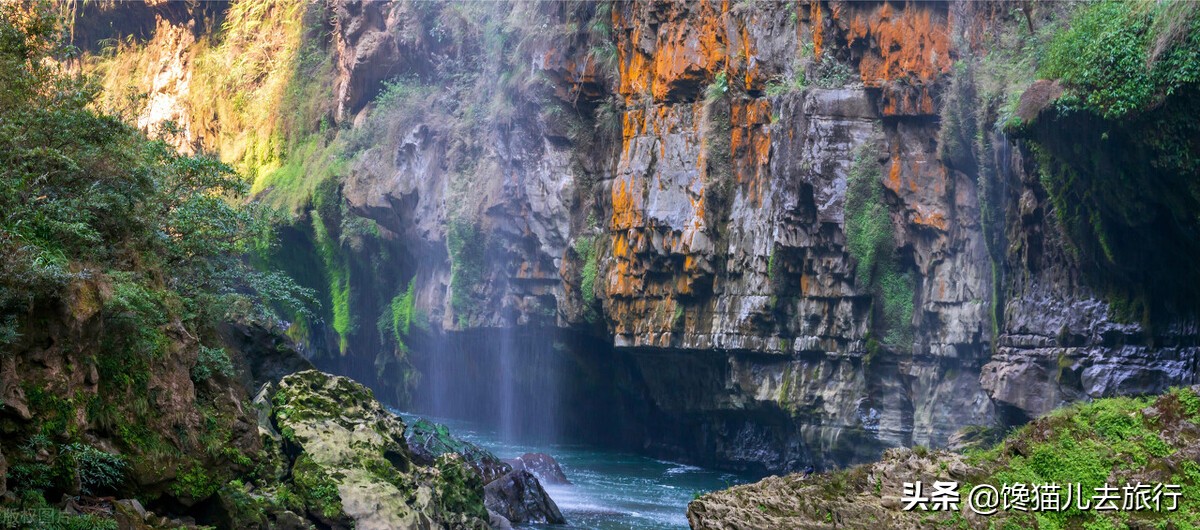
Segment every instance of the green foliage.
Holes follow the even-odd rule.
[[[127,466],[125,459],[119,455],[109,453],[88,445],[73,443],[65,447],[65,454],[68,464],[73,467],[80,481],[80,492],[86,495],[98,495],[102,492],[116,489],[123,482]]]
[[[861,284],[870,284],[875,275],[881,255],[890,253],[893,245],[891,220],[884,200],[878,165],[870,148],[865,145],[856,150],[848,176],[845,198],[845,228],[848,252],[855,259],[857,280]]]
[[[171,493],[177,497],[192,499],[199,501],[209,498],[219,490],[221,485],[209,475],[202,464],[195,462],[179,473],[170,487]]]
[[[230,359],[224,348],[212,348],[201,345],[199,348],[197,362],[191,371],[191,377],[194,382],[199,383],[206,381],[214,375],[219,374],[227,378],[234,376],[234,368]]]
[[[887,331],[884,337],[884,341],[889,347],[899,350],[904,350],[911,347],[913,331],[912,319],[914,311],[915,281],[911,273],[896,271],[894,264],[881,273],[879,280],[879,289],[884,321],[884,327]]]
[[[192,324],[203,319],[223,317],[222,308],[239,306],[234,301],[247,299],[245,278],[258,276],[239,257],[270,234],[270,226],[257,206],[237,206],[233,201],[246,193],[246,185],[230,167],[206,156],[181,156],[162,141],[148,141],[138,130],[92,110],[97,87],[86,78],[72,77],[47,64],[55,37],[49,10],[37,10],[25,17],[15,3],[0,7],[0,31],[4,36],[0,51],[0,88],[0,174],[0,210],[7,212],[0,228],[3,274],[0,278],[0,309],[13,310],[58,297],[68,282],[105,272],[118,278],[112,307],[115,313],[162,322],[166,309]],[[178,300],[177,307],[164,308],[161,301]],[[257,293],[253,300],[269,297],[270,293]]]
[[[128,465],[124,457],[106,452],[89,445],[77,442],[66,444],[55,443],[49,435],[39,433],[33,435],[22,445],[9,472],[9,478],[15,489],[45,491],[53,488],[70,491],[77,483],[81,494],[94,496],[114,491],[122,485]]]
[[[1196,499],[1187,497],[1200,486],[1200,473],[1192,473],[1196,464],[1184,458],[1183,465],[1168,464],[1177,451],[1192,445],[1190,431],[1195,428],[1195,418],[1176,416],[1177,407],[1187,407],[1182,397],[1189,389],[1178,389],[1158,398],[1107,398],[1058,410],[1009,435],[1004,443],[987,450],[975,450],[967,453],[968,461],[982,469],[981,476],[972,477],[971,483],[1003,484],[1022,483],[1079,483],[1085,493],[1105,484],[1131,483],[1149,470],[1178,469],[1165,483],[1183,485],[1180,511],[1167,513],[1134,512],[1136,518],[1150,517],[1158,527],[1190,527],[1195,514]],[[1099,528],[1125,524],[1111,519],[1112,513],[1080,510],[1074,504],[1062,512],[1045,512],[1038,514],[1038,526],[1050,528]],[[1149,417],[1145,411],[1156,411]]]
[[[484,277],[485,258],[488,246],[486,237],[475,223],[461,218],[456,218],[449,221],[447,229],[447,244],[451,265],[451,306],[461,326],[477,311],[482,295],[481,290]]]
[[[329,300],[332,319],[331,325],[339,338],[339,349],[342,354],[347,353],[349,346],[349,337],[354,330],[355,324],[350,304],[351,292],[350,271],[345,254],[339,251],[339,246],[330,234],[321,215],[314,215],[312,222],[315,246],[324,264],[324,271],[328,285]]]
[[[713,235],[719,236],[718,228],[724,224],[723,220],[728,215],[735,191],[734,166],[732,148],[732,116],[730,98],[709,99],[704,107],[703,124],[703,137],[705,165],[705,202],[704,215],[707,226],[714,231]]]
[[[867,143],[857,149],[847,179],[844,216],[847,250],[856,263],[856,281],[861,285],[869,286],[878,304],[880,317],[875,323],[884,330],[883,343],[892,349],[902,350],[910,348],[913,330],[912,321],[914,312],[915,280],[912,274],[902,270],[895,252],[893,229],[889,211],[883,200],[883,188],[876,156]]]
[[[1172,2],[1142,3],[1107,0],[1084,5],[1070,21],[1070,27],[1058,35],[1048,46],[1038,72],[1042,77],[1060,79],[1070,91],[1061,104],[1085,108],[1107,119],[1117,119],[1152,108],[1183,87],[1200,81],[1200,21],[1194,3],[1182,1]]]
[[[821,88],[840,88],[845,86],[850,82],[853,77],[854,73],[850,66],[836,59],[832,53],[828,52],[822,54],[820,60],[815,62],[812,66],[813,71],[810,80],[812,85]]]
[[[776,294],[783,292],[786,288],[786,283],[784,258],[779,256],[779,249],[773,246],[770,254],[768,257],[767,272],[769,287],[772,294],[771,303],[773,308],[777,302]]]
[[[418,78],[411,76],[400,76],[392,79],[383,83],[383,87],[375,99],[375,103],[380,109],[385,110],[392,109],[410,100],[414,97],[430,89],[421,84]]]
[[[392,299],[381,321],[381,332],[388,333],[395,342],[397,349],[402,353],[408,353],[408,347],[405,342],[414,324],[421,329],[428,326],[424,316],[416,307],[415,295],[416,289],[416,278],[415,276],[407,283],[407,288]]]
[[[13,485],[14,489],[25,489],[42,491],[51,488],[54,484],[54,471],[48,464],[37,462],[20,462],[12,465],[8,471],[8,478]]]
[[[233,528],[250,528],[264,525],[266,518],[266,500],[251,494],[244,482],[240,480],[234,480],[221,488],[218,493],[223,500],[223,505],[230,507],[229,514]]]
[[[705,93],[707,101],[712,102],[725,96],[725,95],[729,90],[729,85],[726,72],[722,71],[722,72],[717,73],[713,80],[706,88]]]
[[[798,71],[792,78],[775,80],[769,83],[766,88],[766,95],[770,97],[776,97],[791,93],[799,92],[803,90],[807,87],[807,81],[802,71]]]
[[[1179,388],[1172,392],[1182,405],[1185,413],[1189,416],[1194,418],[1200,415],[1200,397],[1195,392],[1188,388]]]
[[[467,514],[482,519],[486,519],[488,514],[484,506],[483,483],[479,475],[469,468],[457,454],[449,453],[438,456],[435,462],[435,467],[439,470],[438,481],[438,505],[446,513]]]
[[[1045,46],[1039,76],[1059,78],[1067,90],[1046,116],[1015,131],[1030,142],[1055,215],[1088,281],[1110,301],[1114,317],[1151,326],[1162,316],[1195,309],[1200,298],[1200,277],[1192,259],[1200,250],[1200,219],[1194,215],[1200,205],[1200,185],[1194,177],[1200,169],[1200,125],[1192,112],[1200,95],[1200,11],[1193,2],[1105,2],[1084,3],[1071,18],[1070,29],[1062,32]],[[1062,135],[1065,128],[1081,134]]]
[[[580,286],[582,298],[585,304],[590,305],[596,300],[596,285],[599,263],[599,249],[594,237],[584,235],[575,241],[574,250],[581,260],[583,264],[580,274]]]

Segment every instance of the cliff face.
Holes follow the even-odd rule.
[[[334,177],[346,219],[370,219],[393,265],[355,272],[345,279],[350,310],[360,313],[358,329],[330,324],[350,340],[340,363],[380,365],[378,385],[394,384],[402,375],[388,360],[411,349],[417,366],[430,367],[439,345],[479,343],[441,339],[468,331],[486,334],[514,327],[600,337],[612,347],[568,353],[586,364],[606,365],[607,385],[638,424],[622,436],[654,450],[725,466],[789,469],[872,459],[890,445],[945,445],[965,425],[1019,422],[1073,400],[1154,391],[1196,381],[1195,324],[1184,316],[1154,328],[1116,321],[1107,302],[1084,280],[1027,150],[995,131],[996,108],[971,109],[975,85],[964,58],[986,56],[985,36],[1024,22],[998,6],[915,2],[708,2],[638,1],[577,6],[557,3],[479,7],[388,2],[330,2],[331,29],[318,37],[332,64],[325,115],[349,141]],[[401,341],[395,310],[409,284],[408,311],[421,317],[402,348],[373,340],[370,322],[389,320]],[[339,252],[363,252],[344,242]]]

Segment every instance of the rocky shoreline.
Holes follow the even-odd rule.
[[[889,449],[879,461],[828,473],[773,476],[758,482],[704,495],[688,504],[688,519],[693,530],[725,530],[759,528],[801,528],[810,529],[865,528],[911,529],[928,528],[1185,528],[1200,522],[1200,499],[1194,496],[1200,483],[1200,386],[1175,389],[1158,397],[1111,398],[1060,409],[1016,430],[997,445],[956,452],[919,447]],[[1112,486],[1121,492],[1130,485],[1174,485],[1180,494],[1170,509],[1131,509],[1129,504],[1108,511],[1082,510],[1073,507],[1032,509],[1032,496],[1011,505],[1024,507],[986,513],[986,505],[973,510],[967,499],[971,486],[987,484],[1003,493],[1005,487],[1022,485],[1027,493],[1037,485],[1048,484],[1064,487],[1075,483],[1091,496],[1098,488]],[[923,483],[927,493],[936,481],[953,482],[960,497],[953,508],[944,510],[906,509],[904,483]]]

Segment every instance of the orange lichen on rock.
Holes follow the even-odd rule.
[[[766,98],[744,102],[736,102],[731,105],[731,158],[734,168],[734,175],[738,184],[743,186],[746,196],[758,204],[764,187],[764,182],[769,166],[771,140],[768,126],[770,122],[770,103]]]
[[[746,24],[742,24],[740,30],[740,43],[741,49],[737,51],[737,55],[744,59],[744,64],[735,65],[743,71],[742,77],[744,85],[744,89],[748,91],[765,89],[767,80],[759,67],[759,63],[757,53],[750,37],[750,33]]]
[[[634,108],[627,111],[622,115],[622,136],[623,154],[627,154],[630,142],[639,135],[645,133],[646,127],[646,117],[643,109]]]
[[[612,230],[624,230],[640,226],[642,222],[642,197],[640,192],[635,192],[632,176],[629,180],[619,179],[613,184],[611,196],[613,212],[610,226]]]
[[[936,7],[910,4],[897,11],[886,3],[872,13],[858,13],[850,25],[848,40],[874,39],[876,54],[865,54],[859,64],[860,74],[865,85],[878,87],[887,81],[909,78],[922,82],[935,80],[938,76],[948,73],[951,66],[949,28],[947,17],[936,12]]]
[[[700,2],[698,17],[673,21],[658,30],[658,45],[654,58],[652,93],[656,100],[665,100],[674,92],[701,85],[726,61],[726,55],[720,14],[713,10],[709,1]]]
[[[814,56],[820,57],[823,49],[824,41],[824,18],[820,1],[810,4],[810,10],[809,19],[812,30]]]
[[[651,73],[650,60],[645,53],[637,49],[636,43],[640,41],[643,28],[637,24],[632,24],[630,29],[628,38],[617,38],[619,85],[619,91],[626,99],[627,103],[635,96],[648,90],[650,86]],[[620,9],[613,9],[613,28],[625,27],[626,23]]]
[[[599,74],[597,60],[590,54],[586,55],[581,63],[575,57],[566,55],[562,49],[552,48],[543,53],[541,68],[551,80],[554,87],[554,96],[563,101],[574,101],[581,95],[591,98],[597,98],[604,95],[603,80]]]
[[[699,95],[703,86],[712,80],[716,73],[729,67],[729,40],[735,36],[726,34],[725,24],[728,2],[715,5],[713,0],[702,0],[694,3],[658,4],[646,6],[639,2],[624,4],[622,9],[614,9],[613,23],[619,34],[617,41],[619,84],[618,91],[630,103],[638,96],[649,94],[656,102],[693,98]],[[653,23],[644,19],[648,10]]]
[[[887,187],[894,192],[899,192],[901,188],[901,162],[899,158],[899,154],[894,152],[891,157],[889,175],[886,184]]]
[[[946,231],[948,225],[944,215],[940,212],[935,212],[925,215],[918,211],[913,215],[913,223],[919,225],[936,229],[942,231]]]

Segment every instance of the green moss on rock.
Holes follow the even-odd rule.
[[[308,512],[329,526],[342,527],[352,524],[357,528],[405,528],[426,526],[432,522],[440,526],[467,528],[486,528],[482,481],[457,455],[440,457],[433,466],[423,467],[415,464],[404,437],[405,425],[399,417],[384,408],[367,388],[348,379],[311,370],[284,377],[273,395],[271,417],[282,433],[288,453],[298,454],[291,471],[296,494]]]
[[[1200,417],[1199,387],[1177,389],[1158,397],[1101,399],[1060,409],[1013,432],[1002,442],[986,450],[972,450],[964,454],[915,448],[890,449],[879,462],[810,477],[798,474],[785,477],[771,477],[760,482],[702,496],[690,503],[687,518],[695,529],[738,527],[767,528],[896,528],[1195,528],[1200,519]],[[1080,483],[1084,491],[1107,484],[1119,487],[1126,484],[1178,484],[1182,487],[1178,511],[1084,511],[1074,507],[1056,512],[1002,511],[988,518],[972,513],[963,502],[958,511],[902,511],[903,483],[920,481],[928,485],[936,481],[957,481],[964,496],[974,484],[988,484],[999,488],[1005,484]]]

